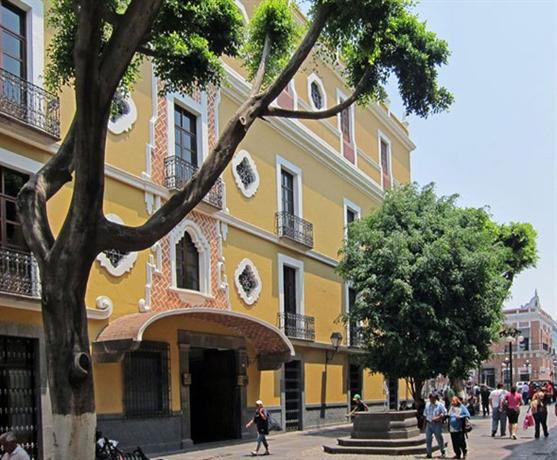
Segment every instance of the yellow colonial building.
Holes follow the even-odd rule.
[[[147,251],[132,253],[108,251],[99,255],[91,274],[87,297],[90,339],[94,360],[95,393],[99,429],[125,446],[141,445],[148,452],[171,452],[199,443],[252,436],[244,426],[259,398],[287,430],[298,430],[345,422],[353,394],[360,393],[371,406],[383,407],[389,390],[393,402],[408,395],[395,384],[362,369],[358,363],[358,328],[345,326],[338,318],[350,308],[356,293],[334,272],[347,225],[379,206],[387,188],[410,181],[410,154],[414,147],[407,128],[384,104],[365,107],[352,106],[337,117],[319,122],[269,118],[255,123],[224,174],[201,203],[171,233]],[[0,433],[13,429],[33,458],[50,458],[52,439],[40,301],[40,275],[23,239],[15,210],[15,197],[28,176],[38,170],[57,150],[73,116],[74,102],[70,88],[55,96],[42,89],[48,34],[42,0],[1,0],[0,25],[0,161]],[[158,96],[158,83],[148,62],[142,68],[141,77],[130,97],[117,99],[119,111],[110,119],[106,171],[105,213],[108,219],[138,226],[193,175],[218,137],[220,129],[251,90],[239,61],[225,60],[226,84],[205,93]],[[350,93],[336,69],[311,59],[275,102],[279,107],[321,110],[338,103]],[[71,196],[71,184],[48,203],[53,229],[61,227]],[[236,2],[248,19],[257,1]]]

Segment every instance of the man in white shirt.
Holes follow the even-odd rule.
[[[445,445],[442,433],[443,422],[447,414],[446,408],[438,399],[436,394],[433,393],[429,395],[429,400],[426,405],[423,413],[426,423],[426,440],[427,458],[432,458],[432,444],[433,438],[435,435],[441,454],[441,458],[445,458]]]
[[[26,451],[17,443],[17,439],[13,432],[6,432],[0,436],[0,445],[3,449],[5,453],[0,460],[30,460],[30,458]]]
[[[500,423],[500,433],[501,437],[505,437],[506,427],[506,414],[503,409],[502,402],[507,392],[503,388],[503,384],[499,383],[496,389],[491,392],[489,396],[489,400],[492,408],[492,427],[491,434],[493,438],[496,435],[499,423]]]

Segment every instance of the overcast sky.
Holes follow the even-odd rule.
[[[553,0],[423,0],[417,7],[417,12],[439,36],[447,40],[452,53],[448,66],[441,71],[441,82],[454,93],[455,102],[449,113],[433,116],[426,120],[409,117],[412,138],[418,147],[412,154],[412,172],[414,180],[422,184],[436,182],[440,194],[458,193],[461,197],[460,204],[466,206],[489,206],[495,219],[500,222],[523,221],[532,223],[538,231],[539,262],[536,268],[523,273],[516,280],[507,306],[519,305],[528,301],[537,287],[544,308],[557,318],[556,247],[557,213],[556,180],[557,176],[556,147],[557,73],[556,69],[557,35],[557,2]],[[392,108],[397,113],[403,113],[400,104],[392,88]]]

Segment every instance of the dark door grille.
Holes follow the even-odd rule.
[[[294,361],[285,364],[284,388],[285,392],[285,423],[287,431],[294,431],[302,429],[302,412],[301,389],[303,385],[301,371],[301,361]]]
[[[19,442],[33,460],[38,459],[39,448],[38,443],[38,425],[36,380],[35,373],[36,340],[17,337],[0,336],[0,434],[9,431],[13,431]]]

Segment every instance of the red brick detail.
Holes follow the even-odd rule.
[[[182,315],[211,323],[215,323],[232,329],[250,341],[255,348],[258,355],[277,354],[286,354],[290,355],[293,349],[288,339],[277,329],[273,326],[260,320],[256,320],[244,314],[214,310],[207,308],[193,308],[173,311],[170,315]],[[97,338],[96,342],[109,345],[110,342],[126,340],[141,341],[140,334],[143,328],[169,315],[162,313],[150,312],[126,315],[115,320],[106,327]]]

